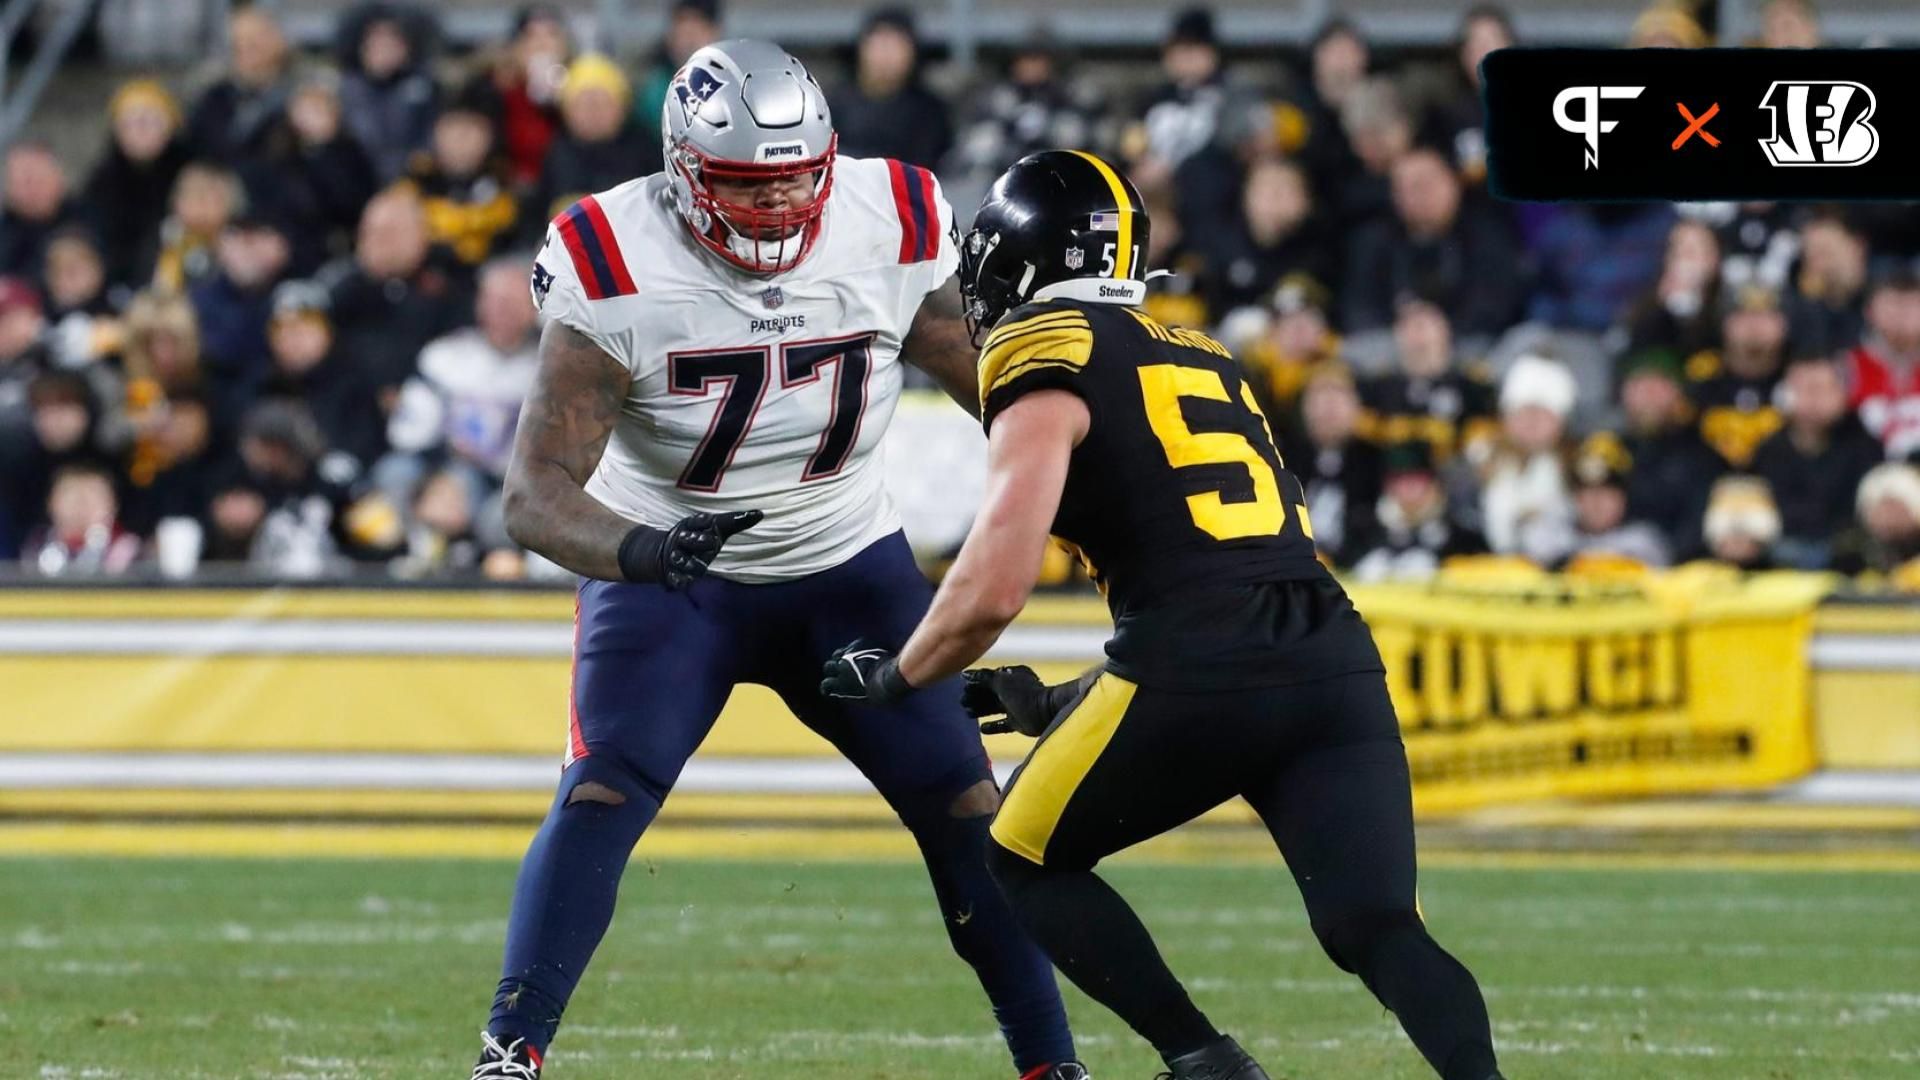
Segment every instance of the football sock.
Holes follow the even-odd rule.
[[[945,926],[955,951],[973,967],[988,997],[1019,1073],[1077,1057],[1051,963],[1021,927],[986,867],[990,816],[954,818],[943,805],[910,827],[924,855],[944,917]]]
[[[635,844],[658,811],[661,802],[628,778],[590,757],[575,762],[566,772],[552,808],[525,856],[517,882],[510,915],[503,968],[487,1030],[496,1036],[525,1039],[543,1054],[554,1036],[561,1014],[611,920],[619,883]],[[583,799],[568,802],[577,787],[592,781],[626,799],[618,805]]]
[[[988,853],[991,868],[1026,930],[1075,986],[1115,1013],[1167,1058],[1191,1053],[1222,1037],[1192,1002],[1183,987],[1167,967],[1150,936],[1126,901],[1091,870],[1067,870],[1039,866],[995,844]]]

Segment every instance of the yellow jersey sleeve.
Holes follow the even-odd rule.
[[[996,327],[984,343],[979,362],[978,378],[983,424],[989,427],[997,413],[1026,393],[1045,388],[1079,391],[1075,384],[1092,356],[1093,334],[1086,314],[1070,306],[1028,305],[1014,311]]]

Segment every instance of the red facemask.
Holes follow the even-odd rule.
[[[788,271],[805,259],[818,237],[826,204],[831,191],[838,138],[835,134],[824,153],[811,158],[777,164],[724,161],[702,154],[696,147],[684,146],[669,162],[685,178],[693,194],[693,209],[707,215],[707,228],[693,230],[696,241],[729,263],[756,275]],[[748,182],[759,182],[808,175],[817,175],[815,198],[803,208],[770,210],[726,201],[714,194],[709,185],[713,179]],[[747,243],[735,246],[736,238]]]

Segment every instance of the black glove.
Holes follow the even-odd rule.
[[[891,704],[916,689],[900,673],[898,655],[891,650],[867,646],[864,642],[857,641],[837,649],[824,666],[820,692],[824,697],[858,701],[877,706]]]
[[[761,510],[749,510],[721,514],[697,513],[684,518],[665,531],[638,524],[624,538],[618,553],[618,564],[627,581],[638,583],[660,583],[673,590],[683,589],[706,573],[711,562],[730,537],[758,523],[764,516]]]
[[[965,672],[962,705],[971,716],[980,718],[1003,714],[1002,719],[986,721],[979,726],[983,734],[1018,733],[1035,737],[1043,734],[1061,712],[1071,704],[1080,689],[1078,680],[1052,686],[1044,685],[1030,666],[1011,666],[989,669],[972,669]]]

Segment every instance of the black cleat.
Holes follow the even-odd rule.
[[[1066,1061],[1032,1070],[1022,1076],[1020,1080],[1091,1080],[1091,1074],[1082,1063],[1075,1061]]]
[[[483,1049],[469,1080],[540,1080],[541,1054],[523,1039],[516,1039],[503,1044],[497,1036],[482,1031]]]
[[[1199,1050],[1168,1060],[1169,1072],[1161,1074],[1157,1080],[1272,1080],[1263,1068],[1230,1037],[1223,1036],[1220,1040]]]

